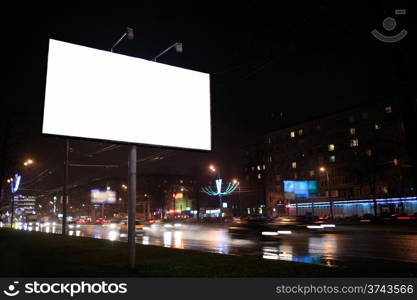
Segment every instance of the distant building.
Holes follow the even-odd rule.
[[[252,183],[259,179],[259,187],[264,185],[264,199],[259,199],[258,205],[266,204],[265,214],[270,216],[304,214],[314,211],[315,215],[329,215],[329,198],[334,202],[334,216],[339,217],[374,213],[373,198],[377,199],[377,213],[417,213],[416,191],[412,188],[411,168],[407,153],[405,130],[398,105],[393,101],[373,103],[362,105],[336,113],[299,123],[269,132],[262,143],[252,147],[252,151],[248,154],[245,172]],[[284,192],[284,181],[288,180],[299,181],[317,181],[318,193],[314,198],[295,199]]]
[[[242,207],[241,212],[242,215],[251,215],[264,214],[265,212],[266,187],[265,182],[266,168],[267,164],[265,160],[265,145],[262,143],[254,143],[244,147],[244,151],[245,155],[244,159],[245,163],[243,167],[243,173],[240,177],[242,178],[240,182],[240,190],[237,191],[240,201]]]

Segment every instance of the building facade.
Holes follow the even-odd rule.
[[[330,203],[334,202],[333,209],[335,218],[355,215],[404,213],[409,214],[417,212],[416,193],[412,186],[411,169],[407,153],[406,137],[399,106],[395,101],[382,101],[377,103],[370,103],[339,112],[285,127],[268,133],[257,147],[263,149],[258,160],[265,162],[265,169],[262,164],[257,164],[253,158],[249,159],[247,169],[258,176],[259,166],[263,172],[262,176],[265,189],[265,198],[259,203],[265,203],[265,212],[268,216],[291,215],[303,215],[313,213],[317,215],[330,215]],[[284,181],[317,181],[318,192],[315,196],[296,199],[284,191]]]

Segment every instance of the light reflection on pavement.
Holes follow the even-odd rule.
[[[172,248],[186,249],[232,255],[255,255],[272,260],[283,260],[319,264],[330,266],[339,265],[340,262],[352,260],[356,258],[372,258],[411,262],[417,263],[417,234],[393,234],[389,235],[368,233],[364,232],[351,234],[330,233],[318,234],[295,234],[291,236],[285,236],[269,241],[263,241],[247,239],[239,239],[231,238],[226,227],[207,225],[186,225],[179,228],[148,228],[137,235],[136,242],[145,245],[153,245]],[[99,239],[107,239],[113,241],[127,241],[127,234],[116,226],[104,225],[72,225],[67,234],[72,236],[91,237]],[[23,225],[18,229],[30,231],[41,231],[47,233],[61,233],[61,226],[49,224],[49,226],[28,226]]]

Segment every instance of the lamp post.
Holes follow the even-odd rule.
[[[64,166],[64,183],[63,188],[62,209],[62,235],[66,235],[67,215],[67,197],[68,199],[67,192],[68,173],[69,163],[69,139],[66,139],[65,157]]]
[[[330,185],[328,170],[324,167],[320,167],[320,172],[325,173],[326,177],[327,187],[328,194],[328,198],[330,206],[330,211],[331,219],[334,219],[333,208],[333,202],[331,198]]]
[[[13,177],[12,177],[8,179],[7,178],[7,183],[9,183],[11,187],[12,194],[11,199],[11,212],[10,227],[13,228],[14,211],[14,194],[13,189],[14,191],[13,186]]]
[[[239,180],[235,178],[235,179],[232,180],[233,184],[238,184],[238,195],[239,211],[239,216],[242,217],[242,206],[240,194],[241,190],[240,189],[240,184]]]
[[[217,168],[213,165],[210,165],[209,168],[211,172],[217,174],[218,179],[216,181],[216,187],[218,182],[219,182],[220,186],[221,184],[220,169],[215,169]],[[220,217],[222,217],[222,211],[223,213],[222,204],[222,200],[221,189],[221,185],[220,187],[217,187],[219,194],[219,203]]]

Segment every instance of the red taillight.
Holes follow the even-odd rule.
[[[416,219],[416,217],[408,216],[400,216],[396,218],[398,219],[396,220],[412,220]]]

